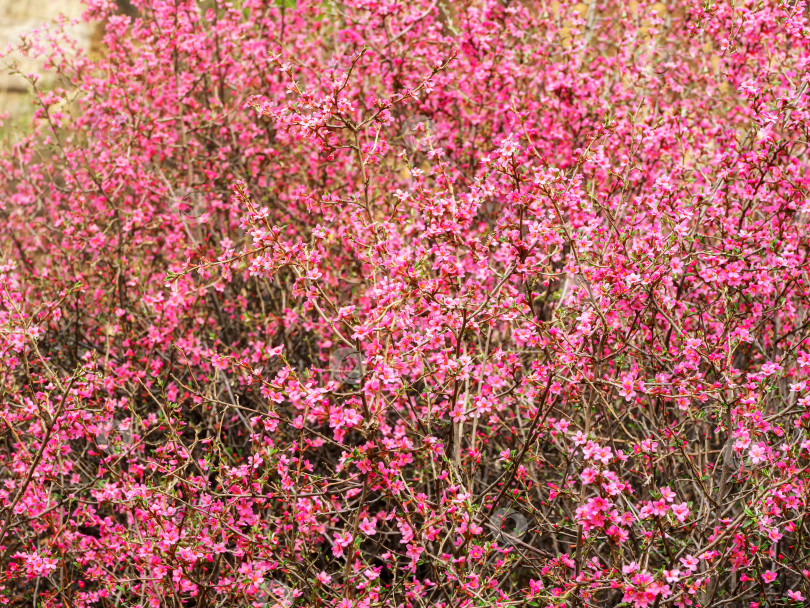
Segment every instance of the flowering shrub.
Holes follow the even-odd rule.
[[[808,188],[808,10],[804,1],[651,3],[352,0],[337,2],[140,0],[125,17],[107,0],[91,0],[86,18],[107,23],[103,57],[62,54],[56,34],[27,42],[30,52],[47,53],[65,88],[43,90],[31,76],[38,106],[33,133],[1,153],[0,391],[0,602],[14,606],[328,606],[336,608],[518,606],[801,606],[810,596],[810,360]]]

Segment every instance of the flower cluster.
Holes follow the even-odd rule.
[[[351,0],[133,0],[126,16],[110,0],[89,0],[85,20],[105,23],[104,52],[94,57],[64,52],[59,36],[26,41],[61,78],[47,91],[31,77],[37,107],[30,134],[0,153],[0,605],[93,608],[120,606],[318,606],[342,608],[668,606],[801,606],[810,595],[810,231],[806,217],[810,184],[810,35],[806,1],[664,3]]]

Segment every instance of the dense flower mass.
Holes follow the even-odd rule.
[[[413,0],[134,0],[125,15],[109,0],[88,0],[87,20],[105,22],[104,52],[88,56],[66,51],[57,28],[24,42],[28,53],[45,54],[59,86],[44,87],[31,76],[37,107],[31,133],[0,151],[0,602],[12,606],[215,608],[237,606],[360,608],[804,606],[810,596],[810,155],[810,11],[803,0],[629,1]]]

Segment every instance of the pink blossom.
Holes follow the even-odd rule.
[[[753,464],[757,464],[766,460],[767,456],[767,450],[765,445],[760,443],[752,445],[749,451],[749,455]]]

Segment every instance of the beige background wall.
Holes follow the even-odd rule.
[[[49,79],[42,69],[41,62],[36,62],[17,53],[7,54],[6,50],[9,43],[17,45],[21,36],[54,21],[60,13],[70,18],[78,18],[86,8],[79,0],[0,0],[0,113],[11,113],[10,123],[22,122],[32,112],[29,93],[31,87],[19,76],[8,74],[7,66],[16,63],[22,73],[34,72],[43,74],[43,84],[47,85]],[[96,31],[95,27],[84,24],[69,28],[70,35],[85,49],[89,49]]]

